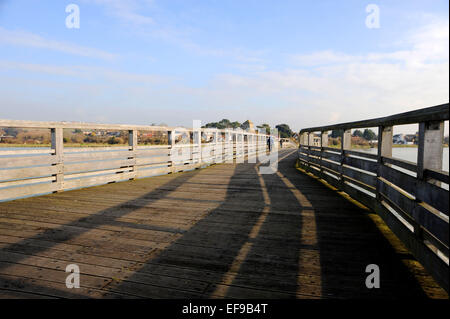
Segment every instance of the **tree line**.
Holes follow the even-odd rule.
[[[233,121],[233,122],[228,119],[223,119],[218,122],[211,122],[201,127],[206,128],[229,129],[236,129],[240,128],[244,130],[248,128],[248,121],[241,123],[238,121]],[[294,133],[287,124],[279,124],[275,126],[279,133],[281,138],[288,138],[293,137]],[[267,134],[271,134],[271,128],[269,124],[264,123],[255,127],[260,130],[261,130]]]

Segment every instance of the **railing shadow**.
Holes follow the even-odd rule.
[[[410,255],[398,253],[369,216],[374,213],[358,207],[311,177],[296,171],[294,167],[296,156],[292,156],[287,160],[290,165],[280,165],[280,171],[305,197],[309,201],[314,212],[315,226],[315,233],[320,260],[320,270],[321,292],[323,297],[338,298],[418,298],[427,296],[418,281],[403,262],[414,258]],[[380,269],[380,288],[367,289],[365,282],[368,275],[365,271],[368,264],[377,264]]]
[[[90,226],[78,227],[83,218],[52,229],[45,230],[32,238],[37,240],[48,239],[56,245],[70,240],[102,225],[114,225],[146,230],[158,230],[176,234],[178,238],[162,248],[157,249],[143,262],[128,270],[127,275],[104,286],[105,294],[114,293],[139,297],[162,298],[196,298],[209,297],[250,298],[299,298],[327,297],[331,298],[398,297],[425,297],[423,290],[404,265],[401,258],[369,218],[366,211],[358,208],[311,178],[296,171],[294,164],[296,157],[295,152],[278,164],[278,173],[259,176],[254,164],[243,164],[228,166],[229,170],[225,171],[226,195],[219,205],[210,211],[187,230],[180,231],[177,227],[145,225],[124,222],[116,220],[140,208],[143,200],[150,203],[167,197],[179,187],[198,178],[199,170],[182,173],[162,185],[143,195],[90,215]],[[381,289],[367,289],[365,285],[366,274],[365,269],[368,264],[378,264],[381,270]],[[26,255],[33,255],[52,247],[29,246]],[[5,247],[1,250],[13,250],[18,245],[26,245],[30,238]],[[19,256],[8,259],[9,265],[19,262],[24,258]],[[70,226],[74,226],[71,232],[64,231]]]
[[[48,228],[34,235],[14,243],[4,245],[0,250],[1,257],[0,272],[4,267],[8,267],[20,262],[27,257],[33,256],[52,248],[59,244],[68,242],[92,230],[97,229],[102,225],[124,226],[139,229],[155,230],[176,233],[181,231],[175,228],[160,227],[148,225],[141,225],[133,223],[124,223],[117,220],[123,217],[142,207],[142,201],[146,201],[147,205],[157,201],[172,193],[166,189],[175,189],[179,187],[192,177],[198,174],[199,170],[195,170],[179,174],[175,177],[164,184],[143,195],[108,208],[99,211],[88,216],[77,219],[54,228]],[[46,245],[41,246],[29,245],[33,240],[42,240],[46,241]],[[8,207],[15,202],[12,202],[0,204],[0,211],[8,211]],[[27,254],[15,254],[14,252],[25,250]],[[50,198],[59,194],[42,196],[41,198]],[[90,190],[77,190],[72,192],[85,192]],[[107,187],[106,185],[99,187]]]
[[[310,291],[300,294],[297,288],[299,277],[299,261],[302,242],[303,221],[301,212],[304,207],[286,187],[280,177],[276,174],[261,174],[262,183],[261,187],[267,191],[266,213],[260,220],[261,225],[255,225],[255,237],[249,239],[250,245],[247,253],[239,268],[238,272],[235,276],[227,293],[226,297],[233,298],[279,298],[314,297],[314,292]],[[278,165],[278,169],[282,169],[287,163],[282,160]],[[284,150],[278,155],[282,157],[293,150]],[[241,287],[249,287],[253,290],[245,290]]]
[[[127,278],[127,282],[112,283],[108,288],[114,291],[125,292],[134,290],[136,285],[130,285],[129,282],[137,282],[142,274],[150,274],[163,276],[162,286],[171,285],[170,281],[175,280],[173,287],[177,291],[172,295],[162,295],[158,285],[141,285],[141,294],[148,297],[161,298],[194,297],[200,298],[211,297],[222,297],[226,294],[227,284],[227,276],[242,248],[246,243],[253,226],[257,221],[261,214],[264,204],[263,198],[254,165],[246,163],[233,166],[222,164],[222,168],[227,167],[230,175],[224,177],[230,179],[226,185],[226,195],[221,204],[198,221],[167,247],[161,249],[151,258],[136,270],[135,274]]]

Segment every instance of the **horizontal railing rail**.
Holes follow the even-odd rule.
[[[0,127],[26,129],[49,129],[51,137],[51,147],[34,147],[30,149],[0,147],[0,201],[10,200],[25,197],[128,180],[178,172],[229,161],[243,162],[244,157],[253,157],[266,152],[268,135],[238,130],[226,129],[222,130],[209,128],[195,129],[154,126],[115,125],[68,122],[44,122],[0,120]],[[84,147],[64,147],[63,129],[126,131],[129,145]],[[142,131],[160,131],[167,135],[167,145],[138,145],[138,133]],[[187,142],[177,141],[176,136],[187,134]],[[209,139],[201,141],[206,133]]]
[[[390,228],[403,242],[412,253],[433,276],[440,285],[448,291],[449,259],[449,172],[442,170],[444,135],[444,121],[449,120],[449,103],[376,119],[301,129],[299,138],[298,161],[299,167],[345,192],[358,201],[379,214]],[[392,153],[393,143],[393,125],[418,124],[419,130],[417,156],[417,163],[393,157]],[[378,127],[378,147],[377,154],[371,154],[356,150],[351,148],[352,129]],[[340,147],[329,147],[329,131],[339,131]]]

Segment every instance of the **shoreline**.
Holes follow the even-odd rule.
[[[128,146],[128,144],[119,144],[97,143],[65,143],[63,147],[78,147],[82,148],[87,147],[115,147]],[[13,148],[28,147],[32,148],[33,147],[50,148],[52,144],[14,144],[0,143],[0,148]],[[393,144],[392,147],[395,148],[418,148],[418,145],[414,144]],[[368,145],[352,145],[352,149],[375,149],[378,147],[372,147]],[[339,149],[341,147],[339,144],[337,145],[327,146],[329,147]],[[443,147],[448,149],[449,145],[448,144],[444,144]]]

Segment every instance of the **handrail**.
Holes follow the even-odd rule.
[[[443,121],[449,119],[449,103],[439,105],[416,110],[384,117],[366,120],[350,122],[324,126],[301,129],[300,134],[307,132],[323,131],[338,130],[352,128],[365,128],[382,126],[386,126],[410,124],[421,122],[425,120],[428,121]]]
[[[448,187],[449,177],[448,172],[442,171],[443,153],[444,121],[449,120],[449,103],[380,118],[301,129],[300,134],[300,144],[298,152],[298,164],[300,168],[322,179],[379,214],[390,228],[444,289],[449,290],[449,194]],[[393,137],[393,125],[419,123],[419,130],[417,163],[392,157]],[[378,150],[376,155],[356,151],[351,148],[351,129],[368,127],[378,127]],[[328,133],[331,129],[339,132],[341,143],[339,148],[328,148]],[[314,137],[314,132],[320,132],[320,137]]]
[[[268,135],[245,131],[241,129],[225,129],[168,127],[113,124],[104,124],[69,122],[49,122],[6,120],[0,120],[0,127],[29,128],[49,129],[51,136],[51,147],[30,149],[0,149],[0,201],[44,194],[120,181],[178,172],[223,162],[253,157],[266,152]],[[128,131],[128,145],[73,148],[64,147],[63,129],[114,130]],[[149,130],[167,133],[168,145],[151,146],[138,145],[138,132]],[[177,143],[175,139],[176,134],[191,133],[188,144]],[[212,141],[202,142],[202,133],[211,135]],[[225,133],[225,139],[220,137]]]

